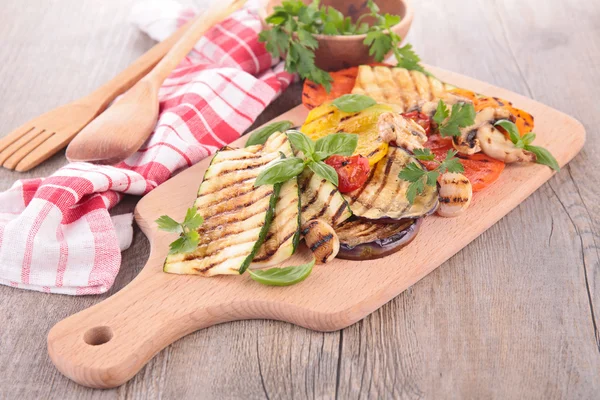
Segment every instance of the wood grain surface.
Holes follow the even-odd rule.
[[[408,39],[428,63],[501,86],[561,110],[582,121],[588,132],[587,145],[574,161],[517,208],[433,273],[362,321],[338,332],[320,333],[275,321],[243,321],[219,325],[191,334],[162,351],[134,379],[117,389],[102,391],[84,388],[63,377],[53,366],[46,353],[46,334],[56,322],[117,292],[139,272],[149,253],[148,241],[136,230],[133,246],[123,254],[123,265],[114,287],[107,295],[75,298],[0,287],[0,398],[272,398],[596,398],[600,388],[600,337],[597,330],[600,302],[600,257],[597,244],[600,237],[600,180],[595,166],[600,160],[600,147],[596,128],[600,123],[600,108],[594,98],[594,88],[600,87],[600,4],[573,0],[450,1],[414,0],[415,20]],[[0,107],[0,132],[5,133],[33,116],[85,94],[106,81],[153,44],[127,23],[132,0],[80,1],[4,0],[0,17]],[[61,154],[25,175],[0,170],[0,189],[7,189],[16,178],[47,175],[66,162]],[[262,114],[259,124],[299,103],[299,85],[295,85]],[[114,213],[131,211],[137,199],[131,198],[119,205]]]
[[[159,186],[140,201],[135,210],[136,221],[151,242],[151,252],[147,263],[135,280],[113,297],[62,321],[52,328],[48,336],[48,352],[53,362],[61,372],[79,384],[96,388],[110,388],[119,386],[134,376],[147,361],[166,346],[190,332],[220,323],[248,319],[280,320],[318,331],[340,330],[362,319],[420,280],[468,244],[518,205],[552,176],[551,169],[540,165],[513,165],[506,169],[499,180],[491,187],[475,196],[467,212],[456,218],[445,218],[434,215],[426,218],[416,239],[402,251],[380,259],[364,261],[334,260],[326,265],[317,267],[306,281],[292,287],[274,288],[257,285],[247,275],[206,278],[165,274],[163,268],[169,245],[178,235],[158,231],[155,221],[167,210],[177,220],[182,220],[189,206],[195,202],[200,181],[210,163],[209,157]],[[580,123],[564,114],[527,98],[473,79],[433,67],[427,67],[436,77],[457,87],[467,88],[481,94],[509,100],[516,106],[536,116],[537,135],[536,143],[548,149],[562,166],[572,159],[584,145],[585,132]],[[300,105],[274,119],[292,121],[294,126],[301,125],[308,115],[308,109]],[[283,265],[300,265],[308,259],[300,252]],[[248,135],[231,143],[231,147],[243,147]],[[438,244],[440,237],[450,238],[443,247]]]

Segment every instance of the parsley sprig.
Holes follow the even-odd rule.
[[[170,244],[170,253],[186,253],[195,250],[199,242],[199,234],[197,231],[204,221],[203,217],[197,213],[197,209],[193,207],[187,210],[184,220],[181,224],[172,218],[166,215],[161,216],[155,221],[157,224],[159,229],[165,231],[175,233],[179,233],[180,237]]]
[[[535,154],[537,163],[549,166],[551,168],[556,171],[560,171],[560,167],[557,161],[551,153],[543,147],[531,145],[531,143],[536,139],[536,133],[530,132],[521,137],[517,127],[514,123],[508,120],[500,120],[493,125],[502,127],[509,135],[510,140],[515,144],[515,147],[529,151]]]
[[[439,100],[433,119],[438,125],[438,131],[442,137],[455,136],[460,136],[460,128],[467,127],[474,124],[476,113],[473,105],[469,103],[457,103],[452,106],[451,113],[446,104],[441,100]]]
[[[285,67],[286,71],[299,74],[301,78],[305,78],[324,86],[328,93],[331,88],[332,77],[327,72],[316,67],[314,60],[314,52],[318,47],[318,42],[314,35],[318,34],[333,35],[348,35],[367,34],[363,44],[369,47],[369,54],[374,56],[377,61],[381,62],[389,52],[393,51],[399,66],[411,70],[416,70],[427,73],[420,64],[420,59],[409,44],[399,48],[402,38],[390,29],[402,19],[397,15],[385,14],[381,15],[380,10],[373,0],[368,0],[367,5],[369,13],[364,14],[354,23],[350,17],[346,17],[339,11],[332,7],[320,6],[319,0],[314,1],[308,5],[304,4],[301,0],[286,0],[279,6],[274,7],[272,14],[266,18],[266,22],[270,25],[270,29],[264,30],[259,34],[259,40],[265,43],[266,48],[274,58],[285,57]],[[375,22],[370,25],[362,20],[370,16]]]
[[[373,0],[368,0],[367,3],[370,13],[364,14],[357,20],[357,25],[361,26],[360,22],[363,18],[372,17],[376,22],[372,25],[368,27],[367,35],[364,41],[365,45],[369,46],[369,54],[374,55],[376,60],[379,62],[383,61],[386,55],[392,50],[397,61],[397,66],[409,70],[416,70],[424,73],[429,74],[420,64],[420,58],[412,49],[412,45],[408,44],[402,47],[398,47],[402,41],[401,37],[390,29],[401,21],[400,16],[395,15],[391,15],[387,13],[383,15],[379,14],[380,10]]]
[[[456,150],[448,150],[446,157],[442,162],[438,162],[438,166],[429,172],[416,162],[411,162],[399,173],[398,177],[403,180],[410,182],[407,191],[407,198],[410,204],[413,204],[416,196],[423,193],[425,189],[425,185],[431,186],[435,186],[438,178],[442,174],[446,172],[453,172],[460,173],[464,172],[464,167],[456,157]],[[428,161],[435,161],[435,155],[427,148],[414,150],[414,157],[419,160]]]
[[[316,174],[324,178],[337,186],[338,184],[338,176],[336,170],[322,161],[333,154],[348,156],[352,154],[356,148],[358,139],[358,135],[354,134],[340,133],[331,134],[321,138],[315,142],[303,133],[297,130],[288,130],[286,134],[292,145],[297,151],[302,152],[295,157],[284,158],[273,163],[260,173],[255,181],[254,186],[258,186],[285,182],[300,174],[307,167]]]

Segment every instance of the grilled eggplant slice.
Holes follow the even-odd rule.
[[[306,168],[299,177],[301,214],[301,226],[314,219],[320,219],[333,227],[347,219],[352,215],[347,203],[343,196],[333,184]]]
[[[399,250],[408,244],[415,238],[421,224],[422,219],[407,219],[398,221],[394,223],[383,224],[360,218],[354,218],[340,225],[336,230],[340,243],[340,250],[337,256],[339,258],[353,260],[366,260],[384,257]]]
[[[197,249],[189,253],[172,254],[167,257],[164,267],[165,272],[181,274],[196,274],[206,276],[222,274],[237,274],[245,270],[257,254],[268,256],[257,263],[266,263],[290,253],[289,246],[296,244],[297,240],[284,240],[290,230],[294,231],[294,222],[288,225],[283,223],[283,218],[291,218],[295,223],[294,236],[299,228],[297,213],[297,201],[294,207],[287,208],[297,191],[292,184],[283,188],[281,184],[254,187],[255,179],[261,171],[284,155],[291,156],[292,150],[285,134],[277,133],[271,136],[264,145],[251,146],[243,149],[227,149],[217,152],[205,174],[194,205],[204,218],[204,224],[198,229],[200,240]],[[270,228],[274,215],[277,214],[276,203],[279,197],[285,200],[273,229]],[[267,237],[269,242],[263,251],[261,247]],[[273,252],[275,243],[281,245]]]
[[[424,192],[416,197],[414,203],[410,205],[406,193],[410,183],[398,177],[399,172],[412,162],[421,165],[419,161],[403,149],[395,147],[390,147],[386,156],[372,169],[366,182],[361,188],[344,195],[354,215],[369,219],[391,218],[392,219],[415,218],[427,215],[435,211],[438,205],[438,193],[437,186],[425,185]]]

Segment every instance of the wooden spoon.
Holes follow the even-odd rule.
[[[164,81],[171,72],[192,49],[203,34],[214,25],[218,23],[237,10],[244,4],[245,0],[229,0],[224,2],[216,1],[213,7],[207,11],[191,25],[189,29],[157,65],[143,78],[108,109],[83,129],[68,146],[66,153],[67,159],[71,161],[81,161],[105,163],[115,163],[123,160],[137,151],[153,131],[157,121],[159,112],[158,90]]]

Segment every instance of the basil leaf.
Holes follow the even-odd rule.
[[[315,258],[310,262],[302,265],[279,268],[274,268],[263,270],[249,270],[250,277],[257,282],[265,285],[274,286],[289,286],[301,282],[309,276],[315,263]]]
[[[246,147],[259,144],[264,144],[271,135],[276,132],[283,132],[287,130],[293,126],[293,123],[290,121],[279,121],[270,124],[258,129],[251,133],[249,138],[245,146]]]
[[[334,134],[330,134],[319,139],[317,141],[315,145],[315,153],[318,158],[317,162],[335,154],[338,155],[349,156],[353,154],[357,146],[358,134],[336,133]]]
[[[295,130],[290,130],[286,132],[286,133],[289,140],[293,146],[297,151],[302,151],[307,158],[311,158],[315,150],[315,146],[314,142],[303,133],[299,131]]]
[[[537,146],[529,145],[525,145],[524,149],[531,152],[536,155],[536,163],[546,165],[556,171],[560,171],[560,167],[557,161],[552,155],[549,151],[544,148]]]
[[[499,120],[493,125],[495,126],[499,126],[501,127],[508,132],[511,141],[515,144],[521,139],[517,126],[512,122],[508,120]]]
[[[170,217],[166,215],[163,215],[160,217],[155,221],[158,226],[159,229],[164,231],[176,233],[180,233],[184,231],[183,230],[180,224],[176,221]]]
[[[288,158],[279,160],[270,165],[259,174],[254,184],[255,187],[263,185],[280,183],[285,182],[298,175],[304,170],[304,164],[303,160],[297,157]]]
[[[321,161],[315,162],[313,161],[308,163],[308,167],[316,174],[327,180],[332,183],[336,186],[339,184],[338,179],[338,175],[335,169]]]
[[[520,139],[524,142],[525,145],[529,145],[530,144],[535,140],[536,136],[536,134],[532,132],[530,132],[526,134]]]
[[[344,112],[359,112],[378,103],[372,98],[368,96],[360,94],[347,94],[339,97],[331,103],[340,110]]]

